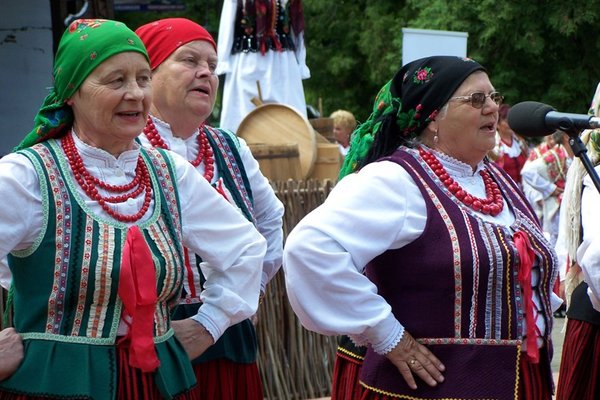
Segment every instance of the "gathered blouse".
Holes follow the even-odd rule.
[[[366,264],[388,250],[404,247],[419,238],[424,231],[427,220],[426,203],[415,181],[403,167],[391,161],[381,161],[367,165],[357,173],[346,176],[339,182],[322,205],[303,219],[288,236],[284,252],[284,266],[288,295],[290,302],[303,325],[309,329],[328,335],[346,334],[359,344],[370,344],[375,352],[385,354],[399,342],[404,332],[404,326],[392,314],[391,306],[377,292],[377,287],[363,274]],[[472,196],[486,198],[484,182],[479,173],[485,166],[481,161],[475,170],[470,166],[439,152],[434,152],[448,174]],[[481,219],[509,228],[516,220],[507,204],[497,216],[476,213]],[[544,332],[545,322],[542,316],[538,315],[535,322],[540,332]],[[542,309],[539,295],[534,289],[532,297],[537,308]],[[532,270],[532,286],[539,284],[539,271]],[[552,309],[558,308],[562,300],[553,294]],[[523,325],[523,335],[527,328]],[[538,346],[543,345],[540,338]]]
[[[200,255],[204,261],[202,267],[208,277],[202,296],[204,304],[193,318],[207,329],[216,341],[230,325],[237,323],[251,316],[257,310],[260,279],[260,268],[266,248],[265,241],[250,222],[240,214],[220,195],[205,180],[188,161],[174,153],[166,152],[172,159],[175,171],[181,210],[183,244]],[[0,265],[0,282],[5,289],[11,285],[11,274],[5,258],[11,251],[27,249],[32,246],[43,231],[45,218],[38,174],[33,165],[25,155],[13,153],[0,159],[0,196],[4,201],[4,206],[0,208],[0,257],[3,261]],[[133,149],[124,152],[116,157],[101,149],[86,144],[72,133],[68,133],[73,135],[75,144],[88,171],[103,182],[115,185],[123,185],[132,181],[141,147],[135,144]],[[128,215],[135,214],[143,205],[144,195],[112,206],[116,212]],[[91,212],[103,220],[115,221],[96,201],[91,200],[78,185],[77,190]],[[144,223],[153,214],[154,204],[153,200],[147,213],[136,223],[123,224],[127,226]],[[119,333],[123,335],[126,325],[119,326]],[[108,195],[103,189],[98,188],[100,195]]]

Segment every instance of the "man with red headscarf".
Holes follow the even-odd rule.
[[[213,128],[205,124],[213,109],[219,81],[215,71],[217,64],[216,45],[212,37],[202,26],[183,18],[168,18],[146,24],[135,30],[147,47],[152,73],[153,102],[147,124],[140,139],[144,145],[171,149],[189,160],[204,177],[249,220],[253,222],[268,243],[267,254],[263,262],[261,292],[264,293],[267,283],[280,268],[282,259],[283,233],[282,229],[283,205],[276,197],[268,181],[261,173],[258,165],[244,141],[228,131]],[[215,344],[193,362],[198,383],[196,391],[201,399],[263,400],[262,384],[256,363],[257,349],[256,333],[252,322],[247,319],[221,333],[205,321],[197,320],[209,333]],[[184,330],[191,339],[204,332],[186,319],[205,307],[227,309],[236,307],[235,302],[219,302],[209,303],[208,299],[220,299],[220,293],[210,286],[204,276],[202,255],[186,250],[185,274],[182,297],[174,315],[174,328]]]

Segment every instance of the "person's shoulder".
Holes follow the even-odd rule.
[[[205,128],[210,130],[217,135],[227,140],[235,145],[236,149],[240,149],[241,145],[241,141],[239,137],[233,132],[230,130],[224,128],[220,128],[208,126]]]

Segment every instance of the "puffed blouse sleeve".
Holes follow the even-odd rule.
[[[400,165],[386,161],[368,165],[359,172],[346,177],[339,182],[323,204],[299,222],[287,238],[284,250],[284,268],[289,301],[305,328],[327,335],[347,334],[358,344],[370,343],[376,352],[385,353],[391,350],[401,338],[404,329],[392,314],[390,305],[378,294],[376,287],[363,273],[367,262],[389,249],[399,248],[415,240],[422,233],[426,220],[425,203],[414,181]]]
[[[194,319],[203,325],[211,334],[216,341],[229,326],[248,318],[256,312],[258,305],[262,263],[266,248],[266,241],[250,222],[210,185],[192,165],[179,155],[171,153],[176,166],[178,187],[181,207],[184,245],[199,255],[202,259],[201,269],[206,279],[201,296],[203,303]]]

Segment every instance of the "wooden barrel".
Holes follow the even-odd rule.
[[[317,132],[326,138],[330,141],[335,141],[333,133],[333,118],[314,118],[309,120],[309,122],[316,132]]]
[[[297,143],[278,144],[252,143],[248,145],[254,157],[258,161],[262,174],[272,181],[285,181],[289,179],[299,180],[303,179],[301,170],[298,146]]]
[[[250,145],[254,144],[283,145],[296,144],[300,163],[301,174],[300,179],[306,179],[312,171],[317,151],[315,132],[307,119],[294,108],[281,104],[263,104],[252,111],[243,119],[237,131],[237,135],[242,138]]]
[[[311,179],[316,179],[323,180],[328,179],[333,181],[337,180],[342,163],[342,157],[339,151],[339,148],[337,144],[333,143],[318,141],[317,146],[317,155],[313,170],[310,176]]]

